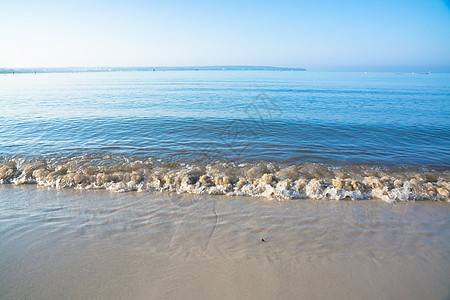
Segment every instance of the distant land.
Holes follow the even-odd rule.
[[[251,71],[306,71],[306,69],[302,68],[281,67],[261,66],[190,66],[188,67],[69,67],[47,68],[0,68],[0,73],[4,74],[9,73],[59,73],[82,72],[114,72],[137,71],[238,71],[246,70]]]

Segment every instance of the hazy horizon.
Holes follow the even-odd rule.
[[[269,1],[243,1],[239,3],[220,3],[198,0],[187,3],[182,1],[162,2],[152,2],[133,0],[128,2],[86,1],[64,1],[60,2],[23,0],[1,3],[0,17],[5,25],[0,30],[0,68],[142,67],[252,66],[269,66],[295,68],[304,68],[310,71],[377,71],[400,72],[450,72],[450,11],[448,5],[442,0],[420,1],[377,1],[344,1],[337,3],[329,0],[316,2],[283,0],[276,3]]]
[[[206,65],[204,66],[72,66],[50,67],[21,67],[17,68],[7,67],[0,67],[0,73],[4,73],[12,71],[16,73],[32,73],[36,71],[44,73],[87,72],[92,72],[97,71],[101,72],[130,71],[152,71],[153,68],[156,71],[222,71],[218,68],[224,68],[223,71],[231,71],[235,70],[246,71],[270,71],[315,72],[346,72],[385,73],[405,73],[422,74],[427,73],[450,73],[450,70],[439,70],[437,71],[424,69],[404,70],[369,70],[365,69],[351,70],[311,70],[299,67],[281,66],[233,65]],[[238,68],[240,67],[243,69],[231,69],[234,68]]]

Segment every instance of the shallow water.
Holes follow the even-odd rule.
[[[69,186],[83,188],[109,188],[117,190],[163,190],[215,194],[228,194],[291,198],[305,197],[340,199],[356,199],[379,198],[389,202],[401,200],[449,200],[450,124],[450,74],[332,73],[255,71],[170,71],[164,72],[133,72],[22,74],[0,76],[0,128],[1,182],[32,183],[62,187]],[[253,175],[246,173],[254,167],[262,169]],[[183,178],[194,173],[194,178],[183,179],[189,184],[182,185]],[[289,175],[276,173],[290,167]],[[203,175],[207,176],[199,186],[195,186]]]

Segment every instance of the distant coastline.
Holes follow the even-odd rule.
[[[60,73],[83,72],[115,72],[138,71],[307,71],[303,68],[282,67],[262,66],[189,66],[185,67],[67,67],[47,68],[43,67],[35,68],[0,68],[0,74],[13,73]]]

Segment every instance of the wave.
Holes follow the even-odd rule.
[[[247,163],[231,162],[175,162],[154,158],[141,159],[132,157],[105,155],[82,155],[84,156],[38,157],[31,158],[13,157],[0,159],[0,184],[35,184],[54,188],[105,189],[118,192],[135,191],[141,192],[152,191],[166,191],[178,193],[263,197],[283,200],[304,198],[338,200],[348,199],[353,200],[378,199],[388,202],[427,200],[450,202],[450,171],[411,167],[400,167],[392,168],[379,166],[363,165],[332,166],[316,163],[306,163],[286,164],[266,162]]]

